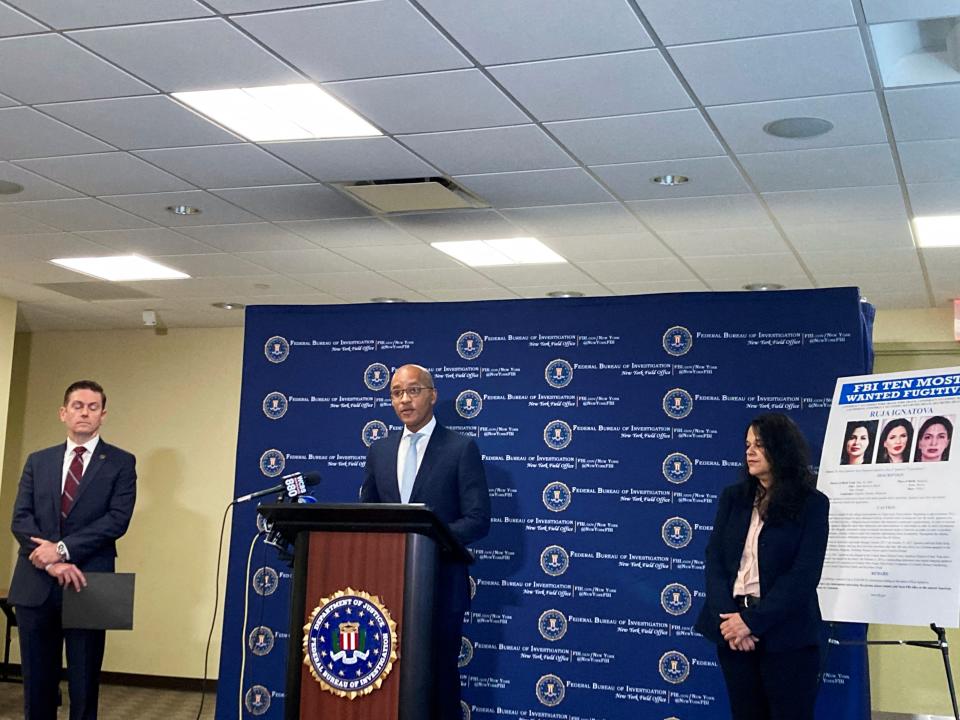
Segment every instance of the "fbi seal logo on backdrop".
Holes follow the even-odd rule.
[[[279,575],[273,568],[266,566],[258,569],[254,574],[252,582],[253,587],[256,593],[262,596],[268,596],[273,594],[277,589],[279,585]]]
[[[283,472],[285,465],[285,457],[283,453],[276,449],[269,449],[262,454],[259,463],[260,469],[263,475],[270,478],[278,476]]]
[[[570,488],[565,484],[558,481],[547,483],[542,493],[542,499],[543,503],[547,509],[553,512],[561,512],[566,510],[570,505],[572,498],[572,494]]]
[[[469,584],[469,590],[470,598],[472,601],[475,597],[477,590],[477,584],[475,580],[471,574],[468,578]]]
[[[352,699],[378,690],[396,662],[398,641],[395,622],[378,597],[348,587],[320,600],[319,604],[312,612],[304,628],[304,662],[312,675],[324,689],[336,695]]]
[[[666,681],[673,684],[679,684],[684,682],[688,678],[690,670],[690,663],[686,656],[678,651],[672,650],[663,654],[660,659],[658,664],[661,677]]]
[[[369,447],[375,442],[388,436],[388,428],[386,424],[379,420],[374,420],[366,423],[362,430],[361,437],[365,446]]]
[[[273,632],[269,627],[263,626],[259,626],[252,629],[248,637],[248,646],[251,652],[257,656],[264,656],[270,653],[274,646],[275,642],[275,637]]]
[[[661,535],[665,544],[674,549],[680,549],[689,544],[692,539],[693,530],[691,525],[686,519],[679,517],[673,517],[664,522],[662,526]]]
[[[558,545],[550,545],[543,550],[540,557],[540,565],[542,570],[548,575],[556,577],[564,574],[569,567],[569,555],[565,549]]]
[[[561,450],[567,447],[572,440],[572,430],[569,424],[561,420],[555,420],[550,422],[545,426],[543,434],[544,440],[548,447],[554,450]]]
[[[538,620],[538,628],[541,635],[544,639],[555,642],[563,638],[567,630],[568,624],[566,616],[558,610],[554,609],[550,609],[542,613]]]
[[[571,383],[573,376],[573,367],[568,361],[561,359],[556,359],[547,364],[545,371],[545,380],[551,387],[558,388],[563,388]]]
[[[665,395],[662,402],[663,411],[672,419],[681,419],[687,417],[693,409],[693,398],[689,392],[679,388],[668,391]]]
[[[264,399],[262,406],[263,411],[266,417],[272,420],[276,420],[281,418],[286,414],[288,407],[288,401],[286,396],[278,391],[270,392]]]
[[[384,363],[374,363],[365,368],[363,379],[367,388],[373,391],[380,391],[388,386],[390,379],[390,374],[389,369]]]
[[[262,685],[253,685],[247,691],[244,696],[244,706],[248,713],[255,716],[263,715],[270,709],[271,699],[270,691]]]
[[[675,484],[683,484],[692,477],[693,471],[693,464],[690,458],[683,453],[675,452],[667,456],[664,460],[662,466],[662,473],[666,480]]]
[[[458,394],[455,401],[455,409],[460,416],[466,419],[472,419],[478,416],[482,410],[483,406],[482,396],[474,390],[465,390]]]
[[[561,703],[565,696],[565,685],[559,677],[553,674],[547,674],[540,677],[537,681],[535,691],[538,699],[544,706],[553,707]]]
[[[480,356],[483,350],[484,343],[482,337],[477,333],[473,331],[468,331],[461,334],[456,341],[456,349],[461,358],[468,360],[473,360]]]
[[[665,611],[674,616],[679,616],[684,614],[689,611],[692,605],[692,596],[688,588],[682,584],[678,583],[671,583],[664,587],[660,595],[660,599],[661,605]]]
[[[280,336],[273,336],[266,341],[264,348],[264,352],[267,359],[272,363],[281,363],[287,359],[289,355],[290,347],[286,339]]]
[[[663,347],[666,352],[673,356],[680,356],[684,355],[692,349],[693,343],[693,336],[687,328],[680,326],[675,326],[670,328],[664,333],[662,341]]]
[[[470,663],[474,655],[474,648],[472,643],[467,637],[463,636],[461,638],[461,645],[458,657],[458,668],[464,668]]]
[[[465,701],[461,700],[460,703],[461,708],[462,720],[471,720],[472,715],[471,710],[469,706]]]

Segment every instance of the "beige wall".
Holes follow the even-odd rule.
[[[15,385],[12,381],[16,327],[17,302],[4,298],[0,298],[0,463],[5,463],[7,459],[16,454],[18,422],[8,423],[8,416],[17,417],[11,410],[14,405]],[[0,587],[7,587],[9,563],[5,552],[0,552]],[[5,513],[1,502],[0,505],[0,523],[11,516]],[[3,479],[0,475],[0,494],[4,488]],[[8,447],[13,449],[6,453]]]
[[[20,467],[29,451],[61,442],[65,435],[56,415],[64,388],[74,380],[86,376],[103,383],[108,396],[108,412],[101,434],[106,440],[137,454],[138,500],[129,532],[119,543],[118,570],[137,572],[135,631],[109,633],[104,670],[165,676],[200,677],[203,671],[203,656],[216,593],[223,591],[214,587],[218,535],[225,506],[232,497],[240,394],[242,334],[241,328],[173,330],[163,337],[146,330],[99,332],[52,332],[18,336],[16,372],[12,385],[21,416],[12,418],[8,438],[19,435],[17,447],[10,447],[0,487],[0,518],[9,518]],[[221,626],[218,620],[211,653],[211,677],[217,677]],[[0,555],[9,561],[15,551],[9,532],[2,533]]]

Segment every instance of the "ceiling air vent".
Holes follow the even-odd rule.
[[[448,179],[440,177],[379,180],[363,181],[338,184],[341,189],[366,206],[378,212],[388,213],[489,207],[488,204],[475,195]]]

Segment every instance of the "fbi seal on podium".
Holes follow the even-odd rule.
[[[348,587],[320,600],[319,604],[311,613],[304,630],[304,663],[322,688],[336,695],[351,699],[368,694],[381,687],[397,659],[398,638],[395,623],[387,609],[378,597]]]

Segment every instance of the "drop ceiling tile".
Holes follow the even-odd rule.
[[[723,5],[723,12],[717,12],[717,5],[709,0],[689,0],[680,4],[667,0],[640,0],[639,5],[664,44],[670,45],[830,28],[857,24],[849,0],[810,0],[799,4],[791,0],[741,0]]]
[[[46,260],[65,257],[101,256],[113,254],[109,248],[68,233],[46,233],[12,236],[0,236],[0,251],[4,262],[15,262],[27,260]]]
[[[173,191],[193,188],[190,184],[151,165],[125,152],[95,154],[17,161],[20,166],[89,195],[104,195],[126,193],[143,193]]]
[[[138,290],[161,297],[171,297],[180,300],[187,298],[208,298],[212,301],[229,301],[237,297],[249,298],[255,296],[276,294],[280,290],[291,292],[309,292],[310,287],[277,274],[262,271],[260,275],[224,277],[205,277],[175,280],[160,280],[142,281],[124,284]],[[213,314],[227,316],[233,314],[221,311]]]
[[[66,231],[121,230],[152,227],[152,223],[94,198],[82,198],[18,203],[12,203],[8,206],[16,213],[25,217]]]
[[[161,226],[170,227],[257,222],[260,218],[207,192],[198,190],[177,192],[106,196],[102,199],[111,204],[148,219]],[[168,211],[168,207],[181,205],[191,206],[201,209],[201,214],[180,216]]]
[[[136,155],[204,189],[290,184],[309,182],[310,178],[252,144],[212,145],[188,148],[184,147],[138,151]]]
[[[900,293],[896,292],[886,293],[871,293],[865,298],[879,310],[896,310],[914,308],[926,308],[931,307],[928,295],[925,290],[917,290],[912,292]]]
[[[865,15],[868,23],[881,23],[904,20],[956,16],[959,12],[956,0],[916,0],[912,2],[904,2],[900,0],[862,0]]]
[[[825,147],[873,144],[887,142],[886,133],[876,96],[872,92],[837,95],[722,106],[707,108],[708,113],[731,148],[738,153],[767,152]],[[826,119],[835,125],[831,131],[817,137],[793,139],[772,136],[762,130],[771,121],[791,117],[812,117]]]
[[[250,305],[333,305],[344,304],[344,301],[338,298],[316,290],[312,290],[307,293],[291,293],[279,295],[270,295],[258,296],[250,301]],[[243,299],[241,296],[240,300],[242,303]]]
[[[710,290],[705,284],[698,280],[665,281],[636,281],[620,283],[605,283],[612,293],[619,296],[643,294],[658,294],[665,293],[670,294],[678,292],[696,292]]]
[[[80,193],[45,178],[11,163],[0,162],[0,180],[20,184],[24,189],[15,195],[0,195],[0,203],[71,198],[80,197]]]
[[[570,121],[545,124],[547,129],[554,134],[565,147],[584,163],[590,165],[661,160],[721,155],[725,152],[697,109]]]
[[[399,230],[377,217],[333,220],[317,220],[282,222],[276,223],[281,227],[295,233],[317,245],[328,248],[418,244],[419,240]]]
[[[12,99],[0,94],[0,108],[6,107],[10,107],[18,105],[18,103]]]
[[[540,129],[534,125],[516,126],[400,136],[399,140],[449,175],[487,173],[571,167],[577,163]]]
[[[935,141],[900,142],[898,146],[904,176],[907,183],[918,183],[956,181],[960,180],[960,140],[937,140]]]
[[[416,75],[388,77],[328,84],[324,88],[343,100],[377,126],[391,133],[415,133],[520,124],[529,122],[529,118],[499,89],[478,70],[472,69]],[[416,98],[416,102],[410,102],[410,98]]]
[[[899,141],[947,139],[960,137],[960,128],[956,119],[960,114],[960,83],[927,87],[918,87],[888,90],[884,93],[895,137]]]
[[[374,247],[343,247],[337,249],[337,253],[371,270],[380,271],[457,268],[462,266],[448,255],[425,244],[418,245]]]
[[[267,220],[279,221],[355,217],[361,217],[371,214],[364,207],[337,192],[318,184],[307,184],[254,188],[244,188],[217,190],[216,195]]]
[[[57,100],[66,101],[152,93],[154,89],[65,38],[55,34],[45,34],[0,40],[0,91],[26,104],[44,103]]]
[[[593,0],[586,5],[580,0],[526,0],[520,4],[512,0],[495,0],[479,3],[468,0],[422,0],[420,4],[483,65],[517,62],[651,47],[653,43],[625,0]]]
[[[873,249],[868,252],[861,250],[838,247],[829,251],[805,252],[801,255],[803,261],[815,277],[834,275],[871,275],[895,272],[904,276],[915,276],[922,279],[921,270],[917,251],[911,248],[899,249]]]
[[[375,297],[397,297],[411,301],[418,301],[427,299],[414,291],[373,271],[336,273],[293,276],[298,280],[322,291],[348,301],[359,302],[366,302]]]
[[[625,200],[639,200],[738,194],[748,192],[749,188],[734,164],[727,156],[710,158],[698,158],[652,162],[591,166],[592,171],[620,197]],[[651,178],[670,174],[690,177],[690,182],[669,188],[653,182]]]
[[[495,210],[457,210],[443,212],[413,213],[390,216],[389,222],[414,237],[426,242],[461,240],[478,240],[516,237],[522,235],[521,229],[508,221]]]
[[[43,224],[17,214],[9,208],[0,204],[0,236],[7,235],[27,234],[56,232],[57,228]]]
[[[273,271],[284,274],[314,274],[361,271],[365,268],[331,251],[314,247],[314,249],[289,251],[279,249],[268,252],[248,252],[238,253],[237,257],[244,259]]]
[[[906,211],[899,186],[890,185],[874,187],[858,187],[764,193],[763,198],[777,219],[785,225],[808,224],[839,222],[873,221],[887,218],[906,219]]]
[[[760,227],[770,225],[770,220],[758,198],[753,195],[720,196],[638,201],[626,203],[640,218],[657,232],[666,231],[706,230],[719,228]]]
[[[148,96],[53,104],[37,106],[44,112],[80,130],[122,149],[131,150],[161,147],[174,147],[241,142],[239,138],[178,103],[168,96],[153,95]]]
[[[490,67],[490,71],[516,99],[539,119],[545,121],[642,113],[691,107],[692,102],[657,49],[628,52]]]
[[[265,272],[264,268],[227,253],[219,253],[215,254],[195,254],[180,256],[166,256],[160,262],[164,265],[185,272],[194,278],[213,277],[232,277],[261,275]]]
[[[18,309],[26,304],[39,303],[51,303],[56,302],[65,297],[63,294],[24,282],[8,278],[0,278],[0,296],[17,299]]]
[[[149,257],[159,257],[169,255],[206,254],[214,252],[214,248],[165,228],[146,228],[146,229],[82,232],[78,234],[87,239],[105,246],[121,253],[134,253]]]
[[[932,283],[950,283],[955,284],[956,279],[960,276],[960,252],[955,248],[928,248],[921,251]]]
[[[568,260],[582,266],[583,262],[602,260],[631,260],[668,257],[671,252],[651,234],[646,232],[638,232],[633,234],[603,235],[591,235],[556,237],[543,240],[544,244]]]
[[[220,250],[233,253],[273,250],[280,251],[315,249],[314,245],[303,238],[273,224],[260,223],[183,227],[178,232]]]
[[[393,139],[385,137],[268,143],[263,147],[319,181],[340,181],[378,179],[396,179],[414,177],[429,177],[437,174],[436,169],[424,162]]]
[[[208,4],[224,14],[253,12],[323,4],[333,2],[337,2],[341,0],[207,0]]]
[[[23,282],[34,284],[69,282],[101,282],[92,277],[68,270],[43,260],[26,260],[0,263],[0,276]]]
[[[864,91],[873,89],[862,42],[856,28],[830,30],[692,45],[670,48],[669,52],[701,101],[706,105],[715,105]]]
[[[503,290],[487,277],[471,269],[460,267],[440,269],[426,269],[386,270],[382,271],[384,275],[407,287],[414,288],[421,292],[430,292],[438,290],[473,289],[491,289]]]
[[[30,33],[46,32],[48,28],[42,24],[30,18],[13,8],[6,5],[0,5],[0,37],[23,35]]]
[[[236,23],[315,80],[326,81],[445,70],[468,67],[472,65],[431,23],[412,6],[403,0],[372,0],[365,2],[334,4],[233,18]]]
[[[781,236],[771,224],[759,227],[715,228],[700,230],[660,231],[659,235],[670,248],[682,257],[692,257],[722,254],[729,255],[767,254],[787,252],[788,248]]]
[[[579,168],[570,168],[493,174],[456,176],[456,180],[495,207],[524,207],[536,205],[561,205],[613,201],[611,195],[583,170]]]
[[[858,273],[825,273],[816,275],[818,285],[822,287],[832,287],[851,286],[858,287],[863,295],[871,299],[874,295],[892,293],[913,293],[925,291],[923,277],[918,271],[902,272],[893,272],[862,274]]]
[[[552,289],[569,289],[575,285],[594,285],[596,280],[571,264],[562,264],[549,264],[482,267],[477,270],[498,283],[523,295],[519,288],[528,287],[539,287],[552,284]]]
[[[565,283],[561,286],[551,285],[518,286],[510,288],[523,298],[532,299],[542,299],[550,297],[549,293],[559,290],[566,292],[576,292],[586,297],[603,297],[612,295],[611,291],[603,285],[596,283],[585,282],[581,283]],[[556,298],[558,303],[563,299]]]
[[[212,14],[210,10],[193,0],[164,0],[160,2],[153,0],[109,0],[64,2],[60,0],[6,0],[54,28],[59,30],[75,28],[159,21],[208,16]]]
[[[884,144],[752,154],[741,154],[739,158],[742,165],[761,192],[772,191],[808,190],[839,187],[867,186],[881,184],[897,184],[897,176],[889,145]]]
[[[579,262],[578,266],[599,282],[604,283],[610,282],[615,283],[645,281],[653,281],[669,278],[679,281],[696,279],[687,266],[675,257],[663,257],[659,258],[626,260],[604,260]]]
[[[757,282],[767,282],[772,276],[796,276],[805,274],[793,254],[784,252],[768,254],[755,254],[736,256],[719,255],[691,257],[687,259],[688,265],[708,282],[712,279],[742,279],[746,282],[752,278]]]
[[[594,203],[593,204],[532,207],[524,207],[502,211],[503,215],[523,229],[540,238],[570,235],[600,235],[642,232],[642,227],[634,216],[619,203]]]
[[[900,218],[875,221],[866,220],[854,223],[833,222],[820,224],[787,224],[783,225],[792,245],[802,253],[838,250],[855,250],[871,252],[878,249],[913,249],[914,245],[909,223],[905,216]]]
[[[932,215],[953,215],[960,214],[960,182],[908,184],[908,193],[915,216]]]
[[[110,146],[69,127],[30,108],[22,107],[0,109],[0,159],[8,160],[99,152],[114,149]]]
[[[165,91],[184,91],[285,84],[303,81],[302,77],[222,19],[212,18],[76,31],[68,33],[69,37]]]
[[[518,299],[518,295],[506,289],[499,288],[467,289],[440,289],[427,291],[423,293],[428,299],[439,302],[462,302]]]
[[[765,276],[758,281],[756,277],[745,276],[724,278],[712,278],[706,281],[712,291],[744,291],[744,285],[759,282],[776,283],[782,285],[784,290],[812,289],[816,286],[804,275],[775,274],[771,276]]]

